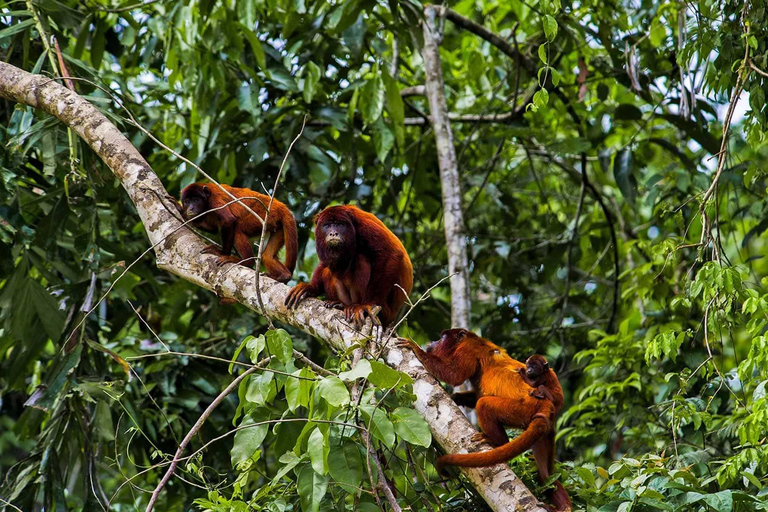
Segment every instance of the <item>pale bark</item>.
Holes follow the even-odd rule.
[[[47,77],[28,73],[6,63],[0,62],[0,97],[40,109],[56,117],[78,134],[106,164],[120,181],[137,210],[155,252],[158,266],[204,288],[217,291],[221,296],[234,298],[254,311],[259,311],[256,296],[254,270],[238,265],[216,266],[216,256],[200,253],[206,244],[192,231],[184,227],[169,209],[174,207],[164,200],[166,191],[161,181],[135,147],[102,113],[86,100]],[[386,360],[392,367],[409,374],[414,380],[413,390],[417,397],[414,407],[429,423],[434,439],[449,453],[488,449],[488,445],[471,443],[469,439],[475,432],[444,390],[410,352],[393,347],[385,352]],[[321,300],[307,299],[295,310],[289,312],[283,303],[289,287],[265,277],[259,280],[265,313],[274,319],[296,327],[326,343],[334,349],[346,351],[362,336],[346,324],[340,312],[325,308]],[[464,470],[467,477],[493,510],[543,510],[536,499],[507,466],[498,465],[490,468]]]
[[[464,219],[461,202],[462,198],[456,156],[444,92],[444,83],[439,52],[439,36],[435,26],[436,9],[432,6],[426,6],[423,26],[424,42],[422,53],[425,71],[425,87],[430,109],[430,116],[434,133],[440,173],[443,210],[443,219],[450,272],[452,327],[469,328],[470,308],[468,274],[468,262]]]

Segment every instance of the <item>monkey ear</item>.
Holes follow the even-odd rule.
[[[210,198],[211,194],[211,191],[206,184],[202,188],[203,193],[206,198]]]
[[[312,218],[312,222],[316,225],[320,216],[321,212],[317,212]]]

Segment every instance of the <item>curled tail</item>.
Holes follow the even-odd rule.
[[[505,462],[514,458],[531,448],[534,443],[548,433],[550,429],[550,422],[545,416],[536,414],[526,430],[514,439],[503,445],[488,451],[466,454],[451,454],[440,457],[437,462],[438,471],[442,471],[442,467],[449,466],[472,467],[486,467]]]
[[[294,216],[289,210],[286,215],[283,216],[283,229],[285,248],[285,264],[291,273],[292,274],[296,266],[298,251],[298,245],[297,228]]]

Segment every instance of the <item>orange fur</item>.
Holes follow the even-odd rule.
[[[555,413],[559,414],[564,402],[564,398],[562,389],[555,373],[549,366],[545,358],[540,355],[536,354],[529,357],[526,361],[526,367],[518,370],[526,383],[534,389],[529,392],[529,395],[540,399],[547,399],[551,401],[555,408]]]
[[[290,308],[295,307],[303,298],[324,295],[328,306],[342,308],[347,319],[360,329],[368,316],[377,325],[387,325],[395,319],[411,290],[413,282],[413,273],[411,261],[402,243],[377,217],[354,206],[343,205],[328,207],[316,216],[315,241],[320,262],[314,272],[310,283],[301,283],[290,291],[284,303]],[[375,306],[381,307],[378,317],[374,314]]]
[[[197,218],[191,223],[201,230],[212,233],[221,233],[222,247],[208,246],[204,252],[219,254],[218,264],[239,263],[252,268],[256,262],[250,238],[261,236],[263,223],[243,206],[244,204],[263,219],[270,201],[270,197],[246,188],[237,188],[226,185],[220,185],[233,196],[242,199],[242,204],[236,202],[216,184],[193,183],[182,190],[180,211],[186,220]],[[281,282],[289,281],[296,264],[298,249],[298,240],[294,216],[284,203],[274,199],[267,220],[267,231],[269,239],[263,252],[262,258],[269,277]],[[277,259],[277,254],[284,245],[286,249],[285,264]],[[234,246],[240,257],[230,255]]]
[[[475,390],[473,398],[466,393],[456,395],[462,405],[475,405],[484,440],[496,447],[492,450],[467,454],[450,454],[440,457],[437,462],[438,470],[445,466],[484,467],[505,462],[532,448],[537,467],[539,480],[544,482],[554,470],[555,419],[562,404],[562,390],[559,383],[549,389],[556,395],[559,389],[559,406],[548,399],[540,399],[530,395],[531,387],[523,376],[526,365],[510,357],[505,350],[489,341],[463,329],[444,330],[439,340],[432,343],[425,351],[409,340],[399,340],[400,347],[410,347],[427,369],[437,378],[455,387],[470,379]],[[558,511],[571,510],[571,503],[567,493],[560,483],[556,482],[552,499]],[[524,430],[519,436],[510,441],[506,432],[506,426]],[[550,369],[547,382],[551,384],[550,378],[557,382],[557,377]]]

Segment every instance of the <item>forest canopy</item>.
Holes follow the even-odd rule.
[[[768,196],[765,99],[768,88],[768,19],[765,0],[632,1],[474,0],[428,4],[416,1],[16,0],[0,2],[0,470],[0,510],[320,511],[337,510],[540,510],[560,481],[577,510],[739,511],[768,509]],[[473,331],[523,363],[532,354],[543,355],[561,383],[565,402],[556,421],[556,470],[542,482],[530,451],[498,470],[437,472],[438,456],[471,448],[469,422],[442,423],[453,386],[438,387],[394,339],[398,335],[424,346],[452,327]],[[309,300],[292,312],[282,306],[289,287],[309,282],[324,253],[312,219],[327,207],[349,204],[373,214],[400,240],[412,263],[413,286],[393,333],[380,329],[357,336],[343,313]],[[220,236],[183,227],[174,200],[187,185],[212,181],[254,191],[285,205],[295,218],[298,262],[287,287],[235,263],[217,267],[200,250]],[[264,249],[256,233],[252,250]]]

